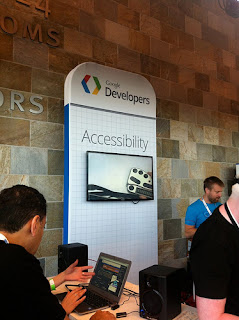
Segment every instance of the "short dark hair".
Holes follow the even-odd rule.
[[[41,221],[46,215],[46,201],[44,197],[40,192],[33,188],[23,185],[16,185],[12,187],[4,189],[0,193],[0,230],[12,233],[19,231],[28,221],[36,215],[39,215]]]
[[[218,178],[219,177],[213,176],[211,176],[207,178],[204,181],[204,192],[207,187],[210,191],[212,189],[214,184],[216,184],[220,186],[220,187],[224,187],[224,185],[223,181]]]

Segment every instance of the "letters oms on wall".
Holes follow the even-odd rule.
[[[79,65],[68,74],[65,84],[65,160],[64,191],[64,243],[70,243],[79,242],[88,245],[90,259],[96,259],[101,251],[131,260],[132,264],[129,281],[138,283],[138,272],[148,266],[157,263],[157,182],[156,175],[157,171],[156,164],[156,101],[155,94],[149,82],[142,76],[89,62]],[[87,201],[87,159],[88,151],[144,156],[151,156],[153,160],[153,200],[147,201]],[[97,170],[112,184],[123,175],[120,162],[114,162],[118,167],[118,172],[115,176],[100,160],[97,165]]]
[[[22,19],[21,15],[15,16],[12,13],[16,12],[13,10],[7,10],[5,11],[3,7],[0,13],[0,29],[7,34],[13,36],[17,35],[23,38],[28,38],[35,41],[37,43],[45,43],[52,47],[58,47],[60,44],[60,40],[61,36],[60,31],[54,28],[50,27],[47,30],[45,27],[45,19],[48,19],[49,15],[51,11],[49,7],[50,3],[50,0],[15,0],[11,6],[22,8],[30,8],[34,12],[40,14],[41,19],[43,17],[42,24],[38,23],[31,23]]]

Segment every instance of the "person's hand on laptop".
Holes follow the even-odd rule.
[[[64,309],[65,310],[67,315],[68,315],[81,303],[85,300],[86,296],[84,295],[86,291],[86,289],[84,289],[81,287],[68,292],[67,294],[64,299],[63,299],[61,304]]]
[[[94,266],[89,266],[77,267],[78,261],[78,259],[73,263],[64,271],[60,273],[56,276],[52,278],[56,287],[57,287],[66,281],[74,281],[87,282],[96,274],[93,272],[85,272],[86,270],[94,268],[92,267]]]
[[[83,272],[89,269],[93,269],[93,266],[89,266],[77,267],[78,261],[78,259],[73,263],[64,271],[65,275],[65,281],[75,280],[78,281],[83,282],[87,282],[96,274],[93,272]]]

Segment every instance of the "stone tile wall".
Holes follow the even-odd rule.
[[[235,164],[238,160],[239,135],[238,128],[239,102],[239,47],[238,20],[227,16],[219,6],[217,0],[77,0],[71,2],[64,0],[49,0],[51,13],[47,19],[43,12],[35,9],[33,0],[28,0],[29,6],[15,0],[0,0],[0,189],[20,183],[38,188],[46,197],[48,204],[48,213],[47,224],[42,243],[37,254],[47,276],[57,272],[57,246],[62,243],[63,211],[63,161],[64,149],[63,136],[64,128],[63,91],[65,78],[69,71],[82,62],[92,61],[143,75],[151,82],[157,97],[157,133],[158,217],[159,263],[177,266],[185,265],[186,243],[184,236],[184,219],[187,206],[203,193],[202,183],[204,178],[210,175],[217,175],[226,183],[223,199],[226,199],[235,175]],[[34,29],[39,24],[42,29],[42,39],[22,30],[27,23]],[[34,108],[30,100],[33,95],[40,97],[37,101],[43,106],[43,112],[39,114],[29,112]],[[57,30],[58,44],[47,36],[50,28]],[[12,102],[13,97],[19,100],[22,94],[25,99],[21,104],[22,109]],[[18,28],[13,32],[15,18]]]

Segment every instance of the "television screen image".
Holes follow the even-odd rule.
[[[153,191],[153,158],[150,156],[146,156],[122,154],[87,151],[87,201],[122,200],[129,200],[133,201],[144,200],[154,200]]]

